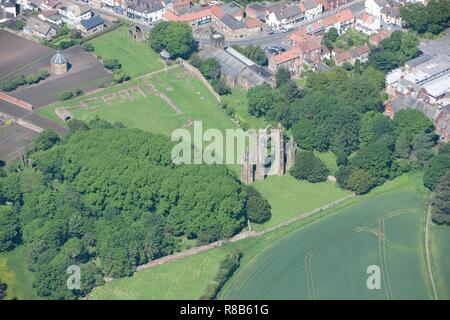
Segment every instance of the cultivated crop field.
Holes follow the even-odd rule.
[[[450,278],[449,274],[450,266],[450,255],[448,254],[450,251],[450,228],[447,226],[432,225],[430,228],[430,247],[436,285],[439,299],[450,299]]]
[[[232,299],[427,299],[432,298],[427,272],[423,244],[424,225],[426,209],[426,202],[423,193],[406,188],[391,192],[367,197],[367,199],[346,207],[329,216],[295,231],[277,242],[239,270],[224,292],[221,298]],[[365,284],[369,275],[365,272],[370,265],[379,266],[381,273],[381,290],[369,290]]]
[[[128,35],[128,29],[125,25],[115,30],[88,41],[95,47],[95,54],[103,59],[118,59],[121,64],[124,71],[132,77],[136,77],[145,74],[162,69],[163,65],[159,59],[159,55],[152,50],[146,42],[137,42]]]

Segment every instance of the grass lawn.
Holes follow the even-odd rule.
[[[368,40],[369,36],[361,32],[357,31],[353,29],[350,29],[338,37],[335,42],[335,46],[339,48],[344,50],[348,50],[352,48],[353,47],[360,47],[364,45]]]
[[[136,77],[144,74],[162,69],[163,65],[159,59],[159,55],[152,50],[146,42],[137,42],[128,36],[128,29],[125,25],[117,29],[95,38],[88,42],[94,46],[94,49],[95,54],[103,59],[117,59],[122,65],[123,70],[132,77]]]
[[[450,257],[448,253],[450,252],[450,227],[443,225],[441,226],[432,224],[430,230],[430,245],[432,264],[434,274],[434,278],[439,299],[450,299]]]
[[[238,86],[232,89],[232,94],[228,95],[222,97],[222,101],[228,103],[228,106],[232,108],[236,113],[238,118],[242,125],[246,126],[247,128],[256,129],[264,128],[268,125],[264,119],[252,116],[248,113],[247,100],[246,94],[247,92],[243,87]]]
[[[312,183],[302,180],[297,180],[289,175],[281,177],[275,176],[268,177],[265,181],[258,181],[253,184],[256,189],[268,200],[272,208],[272,216],[270,220],[263,224],[259,225],[253,224],[254,230],[264,230],[287,220],[322,206],[328,203],[346,196],[350,194],[350,192],[337,188],[333,182]]]
[[[25,256],[25,247],[18,247],[13,251],[5,253],[0,253],[0,280],[8,284],[7,295],[7,299],[11,299],[15,297],[20,300],[25,300],[38,299],[38,298],[32,287],[33,275],[26,267]]]
[[[131,277],[119,279],[108,282],[103,286],[96,288],[89,298],[97,300],[132,299],[197,299],[203,294],[206,287],[218,272],[220,263],[226,256],[226,250],[212,250],[169,263],[157,266],[151,269],[144,270],[136,273]]]
[[[69,109],[76,119],[85,120],[91,120],[96,116],[112,122],[121,121],[129,127],[136,128],[155,133],[159,133],[170,136],[172,131],[187,123],[189,119],[193,121],[203,121],[203,128],[216,128],[222,130],[229,128],[235,128],[235,124],[229,119],[219,107],[218,102],[201,82],[180,66],[142,79],[132,80],[123,84],[107,88],[98,92],[39,109],[40,114],[58,122],[62,123],[54,112],[56,108],[63,107]],[[158,92],[164,94],[179,108],[179,113],[162,98],[149,89],[149,85],[154,86]],[[94,101],[88,101],[91,98],[104,96],[110,94],[118,94],[108,105],[101,99]],[[146,97],[134,89],[131,93],[131,98],[119,91],[139,86],[141,91]],[[83,101],[87,102],[89,108],[78,106]]]
[[[326,152],[320,152],[314,151],[315,156],[316,156],[322,160],[326,165],[329,170],[331,175],[335,175],[338,169],[338,167],[336,163],[336,155],[330,151]]]

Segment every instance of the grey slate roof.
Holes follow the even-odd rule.
[[[426,54],[422,54],[422,55],[406,62],[406,66],[407,65],[411,67],[416,67],[416,66],[421,64],[427,61],[431,60],[432,56]]]
[[[128,8],[137,12],[143,13],[147,12],[148,13],[155,12],[163,9],[164,7],[160,1],[156,0],[132,0],[128,1]]]
[[[51,61],[52,64],[66,64],[67,62],[67,60],[59,50],[52,58]]]
[[[316,8],[317,6],[313,0],[304,0],[304,4],[305,10],[310,10]]]
[[[81,21],[80,23],[85,29],[89,30],[98,26],[104,24],[104,20],[99,16],[95,16],[91,18],[90,19]]]
[[[436,105],[432,105],[427,103],[422,100],[413,98],[413,97],[406,95],[399,96],[391,102],[391,106],[395,113],[403,109],[413,109],[417,110],[421,112],[426,116],[434,121],[437,119],[441,112],[441,109]]]
[[[245,24],[241,21],[240,21],[229,15],[225,15],[219,20],[231,29],[234,30],[245,28]]]
[[[248,8],[250,8],[256,11],[265,11],[266,7],[260,3],[256,2],[253,3],[249,5],[248,4]]]
[[[215,52],[212,52],[209,56],[217,59],[220,63],[222,72],[231,78],[236,78],[240,76],[244,78],[251,84],[255,86],[263,84],[266,78],[262,75],[262,71],[258,68],[255,69],[254,65],[249,67],[243,62],[238,59],[225,50],[219,50]]]
[[[283,3],[275,3],[269,8],[269,12],[273,12],[278,20],[288,19],[297,15],[301,15],[301,11],[298,5],[287,5]]]
[[[35,31],[43,35],[47,35],[51,29],[53,27],[48,24],[34,17],[31,17],[28,21],[26,26],[34,31]]]

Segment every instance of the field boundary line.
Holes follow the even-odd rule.
[[[234,242],[251,237],[259,237],[267,233],[275,231],[294,223],[312,216],[323,211],[331,208],[349,199],[353,198],[357,195],[353,193],[343,198],[331,202],[323,206],[297,216],[261,232],[251,231],[245,231],[240,233],[229,239],[224,239],[201,246],[196,247],[180,252],[157,259],[148,262],[148,263],[138,266],[137,267],[135,272],[147,269],[172,261],[176,260],[215,248],[219,247],[223,244],[229,242]],[[105,277],[105,281],[110,281],[114,278],[109,277]]]
[[[431,205],[428,205],[428,207],[425,226],[425,249],[426,253],[427,267],[432,288],[435,300],[438,300],[438,296],[433,276],[431,262],[431,257],[429,247],[429,229],[431,214]]]

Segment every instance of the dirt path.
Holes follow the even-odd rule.
[[[428,208],[425,227],[425,247],[427,263],[427,267],[429,276],[433,291],[435,301],[436,300],[438,300],[438,296],[433,276],[431,264],[431,259],[429,247],[429,230],[431,215],[431,205],[429,205]]]

